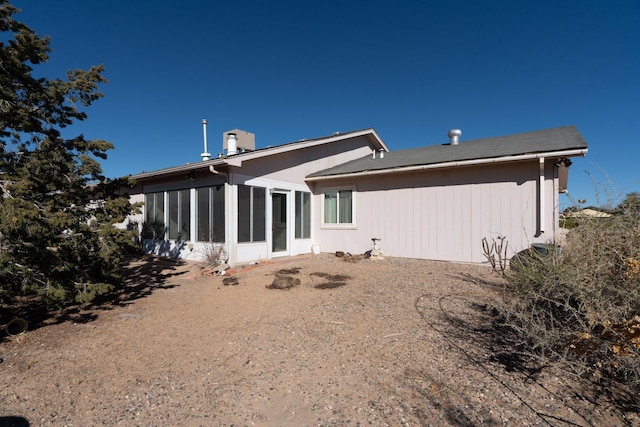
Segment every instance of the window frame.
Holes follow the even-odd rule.
[[[242,184],[237,184],[237,205],[236,222],[237,226],[236,233],[236,240],[238,244],[264,243],[268,241],[267,226],[267,188]],[[240,230],[246,221],[241,221],[241,215],[246,213],[241,211],[240,188],[249,188],[249,214],[248,212],[249,233],[248,240],[241,240],[241,233],[246,235],[246,230]],[[255,202],[260,202],[259,198],[255,196],[256,190],[261,192],[262,197],[261,204]],[[262,228],[256,227],[259,223],[262,218]],[[257,211],[262,206],[262,211],[261,216]]]
[[[357,192],[355,186],[342,186],[340,187],[329,187],[321,189],[321,213],[322,217],[321,228],[332,229],[330,228],[341,229],[356,229],[356,198]],[[350,190],[351,194],[351,222],[347,223],[340,223],[340,192],[345,192]],[[326,222],[325,200],[327,193],[336,193],[336,209],[335,213],[336,217],[336,222]]]
[[[144,222],[148,228],[151,235],[151,240],[166,240],[168,229],[166,222],[166,206],[165,193],[164,191],[144,193]],[[162,208],[158,209],[160,201]]]
[[[296,190],[294,193],[294,239],[302,240],[305,239],[311,239],[311,221],[312,211],[311,206],[312,194],[308,191],[302,191]],[[307,204],[305,208],[305,197]]]
[[[168,220],[166,227],[166,236],[168,241],[191,241],[191,190],[187,188],[171,190],[166,191],[167,197],[166,210],[165,215]],[[172,223],[174,212],[176,214],[175,223]],[[175,193],[175,202],[172,197]],[[176,205],[174,211],[173,201]],[[173,229],[174,225],[177,229]]]
[[[195,241],[209,243],[222,243],[226,242],[226,226],[225,222],[226,212],[226,204],[224,184],[195,187]],[[204,226],[201,216],[201,191],[206,195],[206,204],[207,216],[204,221],[206,224],[206,230],[201,230],[201,226]],[[217,237],[215,230],[220,230],[222,235]],[[207,235],[207,240],[202,240],[201,236],[206,233]],[[216,218],[216,213],[223,214]],[[218,194],[221,190],[222,194]]]

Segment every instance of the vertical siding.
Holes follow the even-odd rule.
[[[246,176],[259,177],[263,179],[303,184],[305,177],[311,173],[330,168],[343,163],[370,155],[371,147],[366,137],[359,137],[337,143],[329,143],[321,145],[274,155],[264,158],[259,158],[243,162],[241,167],[234,171]]]
[[[423,216],[425,215],[423,207],[423,201],[421,193],[415,189],[411,189],[409,196],[413,201],[413,205],[412,226],[408,224],[415,234],[422,236],[424,232],[423,222],[424,220]],[[407,246],[412,248],[411,254],[409,256],[413,258],[422,258],[423,244],[422,239],[413,239],[409,233],[409,241]]]
[[[355,185],[357,190],[356,200],[357,210],[357,229],[342,230],[322,229],[317,224],[314,232],[322,250],[330,252],[340,250],[355,253],[363,252],[371,248],[371,237],[380,237],[382,251],[389,256],[472,262],[485,262],[481,243],[484,236],[489,240],[505,235],[509,243],[509,256],[529,246],[535,241],[543,241],[553,228],[554,216],[551,209],[554,205],[553,178],[546,180],[548,232],[537,236],[538,192],[538,163],[533,161],[497,165],[426,171],[415,173],[360,178],[355,181],[340,180],[316,184],[315,197],[320,198],[322,187]],[[314,204],[316,218],[321,218],[320,202]]]

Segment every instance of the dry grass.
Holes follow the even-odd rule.
[[[543,255],[532,252],[525,261],[507,273],[508,280],[503,289],[502,300],[495,307],[503,323],[512,330],[517,338],[517,350],[544,363],[549,360],[562,361],[573,373],[602,382],[607,381],[625,388],[636,396],[640,390],[640,238],[637,217],[624,212],[606,219],[585,219],[569,233],[566,246],[562,250]]]

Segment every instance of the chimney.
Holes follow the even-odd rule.
[[[234,133],[229,133],[227,136],[227,154],[228,156],[237,154],[237,135]]]
[[[459,143],[459,138],[462,134],[462,131],[459,129],[452,129],[448,131],[448,136],[450,139],[450,145],[458,145]]]
[[[207,120],[206,119],[202,119],[203,130],[204,138],[204,151],[205,152],[201,153],[202,161],[210,160],[211,155],[208,151],[207,144],[207,132],[206,128],[207,124]]]

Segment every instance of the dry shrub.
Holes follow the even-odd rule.
[[[562,250],[541,254],[531,251],[525,262],[518,263],[507,273],[501,301],[495,307],[504,325],[514,331],[519,340],[520,350],[536,358],[566,362],[573,372],[595,379],[605,379],[624,386],[637,395],[640,390],[640,237],[638,216],[627,212],[620,212],[610,218],[586,219],[568,233],[566,246]]]
[[[205,243],[202,250],[203,262],[204,266],[213,268],[217,267],[228,260],[228,255],[224,243],[206,242]]]

